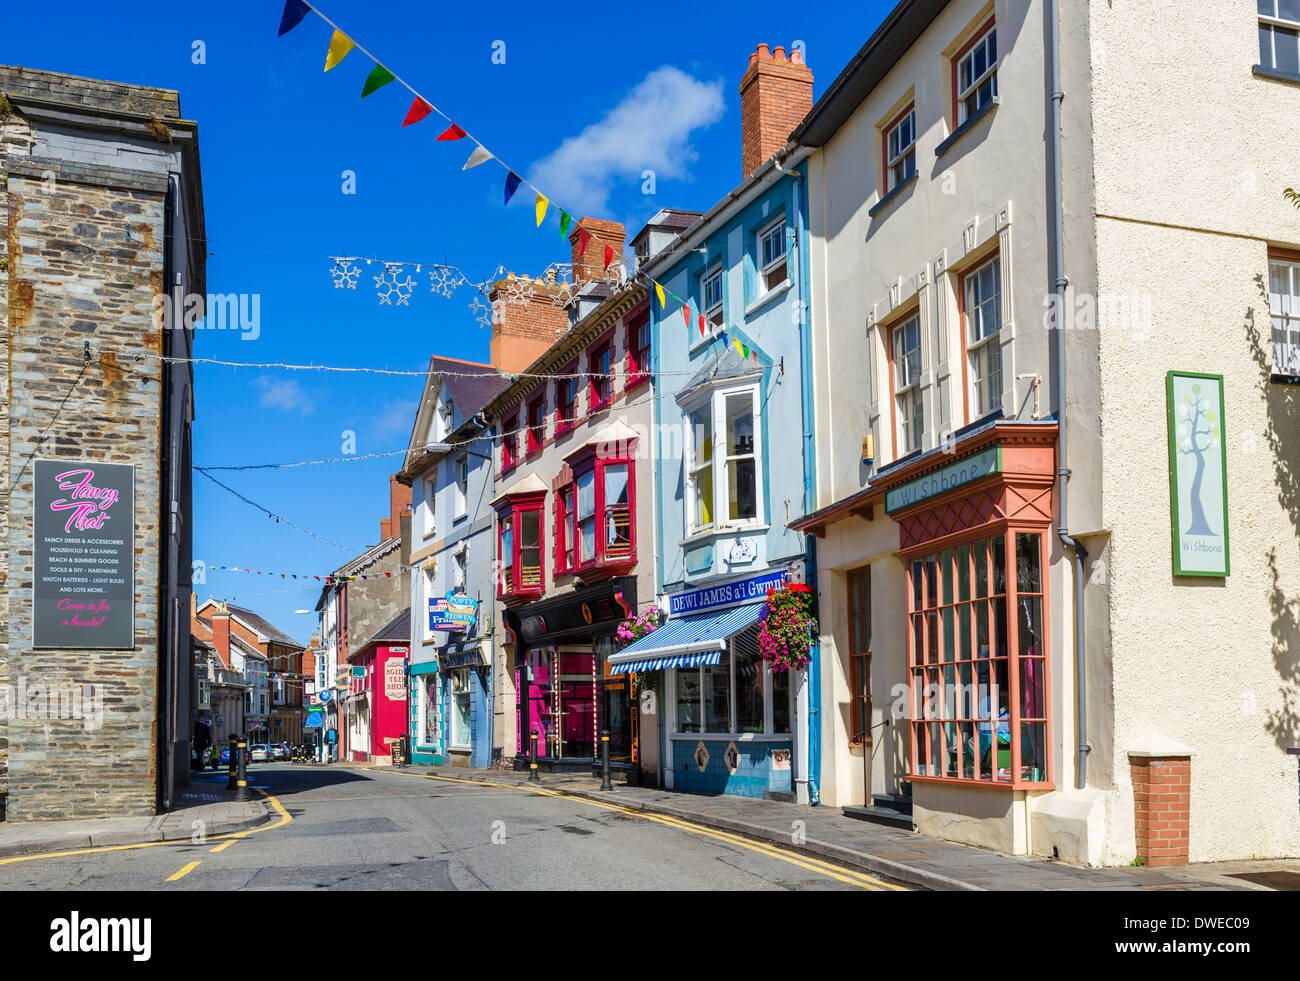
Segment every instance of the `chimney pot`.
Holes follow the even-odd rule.
[[[770,58],[769,47],[766,43],[759,43],[756,54],[759,60],[767,60]]]
[[[760,43],[740,83],[742,132],[742,177],[747,178],[787,144],[790,135],[812,108],[813,74],[803,61],[802,52],[792,52],[796,56],[787,61],[785,46],[777,45],[775,59],[770,55],[767,43]]]
[[[777,45],[774,50],[774,60],[779,61],[785,61],[785,50],[783,46]]]

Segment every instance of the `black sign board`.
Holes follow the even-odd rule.
[[[39,648],[127,649],[134,648],[134,466],[63,460],[34,460],[34,543],[33,646]]]

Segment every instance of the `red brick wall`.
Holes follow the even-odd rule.
[[[605,247],[610,247],[613,251],[612,262],[617,262],[622,258],[625,245],[625,228],[620,222],[584,217],[576,224],[591,233],[592,237],[583,253],[578,252],[579,228],[575,227],[569,236],[572,255],[573,277],[575,282],[582,282],[605,277]]]
[[[231,667],[230,650],[230,627],[231,621],[228,615],[219,615],[213,614],[211,618],[212,628],[212,643],[225,667]]]
[[[798,50],[792,52],[788,60],[783,46],[777,46],[771,54],[766,44],[760,44],[750,58],[749,66],[740,84],[742,123],[742,178],[747,178],[787,143],[790,133],[796,128],[813,106],[813,76]]]
[[[489,291],[489,301],[493,308],[493,323],[490,347],[490,364],[504,371],[522,371],[529,366],[567,332],[570,326],[567,311],[553,302],[559,291],[541,278],[517,277],[512,273],[505,279],[497,281]],[[510,298],[522,290],[533,294],[523,302],[516,302]]]
[[[1149,866],[1187,865],[1190,804],[1190,760],[1186,757],[1130,757],[1130,764],[1134,798],[1137,855]]]

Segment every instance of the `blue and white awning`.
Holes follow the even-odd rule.
[[[612,674],[649,671],[667,668],[684,668],[717,664],[731,637],[756,623],[764,608],[764,603],[755,603],[718,612],[678,618],[670,621],[608,658]]]

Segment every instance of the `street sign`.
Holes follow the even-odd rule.
[[[452,592],[441,598],[429,599],[429,625],[431,630],[466,632],[472,631],[477,619],[478,600],[465,594]]]
[[[318,693],[318,696],[322,702],[327,702],[331,700],[332,696],[332,691],[325,689]]]

